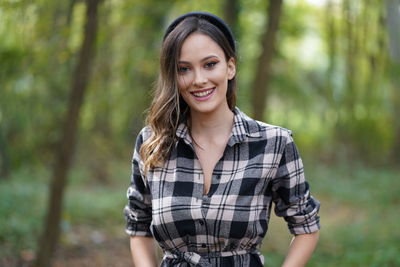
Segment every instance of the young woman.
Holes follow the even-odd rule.
[[[229,28],[221,19],[212,14],[204,12],[191,12],[178,17],[167,29],[163,41],[160,62],[160,73],[154,99],[147,117],[147,125],[138,135],[134,152],[131,183],[127,193],[129,200],[125,210],[133,260],[137,267],[157,266],[153,237],[164,251],[164,257],[161,266],[263,266],[264,260],[258,249],[267,231],[272,202],[275,202],[275,213],[286,220],[289,230],[294,236],[283,266],[304,266],[310,257],[317,243],[319,230],[318,201],[311,197],[308,185],[304,177],[303,166],[289,130],[253,120],[235,107],[236,89],[235,79],[236,69],[235,41]]]

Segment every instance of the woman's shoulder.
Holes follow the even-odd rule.
[[[147,139],[152,134],[152,130],[150,126],[148,125],[147,125],[143,127],[139,133],[139,134],[143,136],[143,138]]]
[[[144,142],[151,136],[152,132],[151,127],[147,125],[141,129],[137,135],[136,139],[136,143],[141,145]]]
[[[292,135],[292,131],[291,130],[281,126],[267,123],[262,121],[255,120],[259,125],[263,134],[266,136],[277,136],[288,137]]]
[[[256,137],[273,138],[279,137],[288,138],[292,135],[292,131],[284,127],[268,123],[262,121],[256,120],[250,117],[238,109],[236,109],[241,118],[244,127],[248,133],[252,136]]]

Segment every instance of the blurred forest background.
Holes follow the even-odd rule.
[[[130,178],[130,160],[136,134],[142,128],[145,111],[151,100],[152,88],[158,72],[158,56],[163,32],[171,20],[182,13],[195,10],[209,11],[225,19],[233,29],[238,41],[238,106],[246,113],[264,121],[291,129],[305,163],[306,175],[311,184],[313,195],[321,201],[322,232],[319,245],[309,266],[400,266],[399,204],[400,200],[400,0],[180,0],[73,0],[63,1],[41,0],[0,0],[0,266],[31,266],[39,256],[53,259],[53,266],[130,266],[131,262],[122,211]],[[273,217],[262,248],[266,259],[266,266],[280,266],[291,238],[282,219]],[[45,262],[36,266],[47,266]]]

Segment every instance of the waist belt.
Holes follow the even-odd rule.
[[[250,254],[254,254],[261,255],[257,250],[235,250],[237,251],[218,252],[214,252],[208,253],[204,255],[201,255],[195,252],[171,251],[165,251],[165,254],[163,260],[168,260],[172,265],[183,263],[188,263],[189,266],[204,267],[212,267],[211,262],[210,264],[209,258],[228,257],[237,255]]]

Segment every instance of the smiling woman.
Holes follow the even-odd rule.
[[[234,58],[226,59],[223,50],[211,38],[204,34],[198,33],[192,33],[185,41],[182,46],[179,60],[178,71],[178,86],[180,95],[189,106],[191,111],[190,113],[192,118],[199,113],[215,114],[224,110],[231,113],[226,100],[227,84],[235,75],[235,62]]]
[[[160,60],[160,73],[155,95],[147,119],[147,125],[138,135],[133,156],[131,184],[127,193],[129,201],[125,209],[127,224],[126,231],[131,237],[131,252],[136,266],[157,266],[152,238],[156,240],[165,253],[160,266],[231,266],[236,267],[263,266],[264,258],[258,250],[267,231],[272,202],[275,202],[275,213],[285,219],[294,238],[283,266],[303,266],[309,259],[317,243],[319,226],[319,203],[311,195],[304,175],[302,163],[289,130],[251,119],[236,107],[236,68],[235,41],[229,28],[221,19],[212,14],[204,12],[192,12],[181,16],[171,23],[164,36]]]

